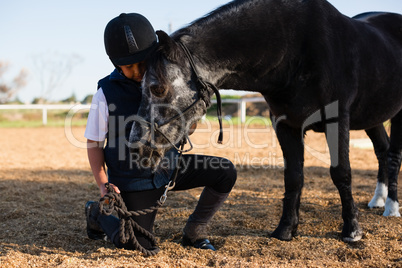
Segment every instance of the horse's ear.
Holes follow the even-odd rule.
[[[166,32],[159,30],[156,33],[158,37],[159,41],[159,45],[160,49],[168,60],[174,62],[178,63],[180,58],[179,54],[180,52],[180,48],[179,46]]]

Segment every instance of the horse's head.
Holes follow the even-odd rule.
[[[187,134],[191,126],[206,113],[207,104],[201,100],[194,77],[193,71],[182,47],[164,32],[158,30],[159,43],[159,47],[155,53],[151,56],[147,62],[147,69],[142,84],[142,101],[138,113],[139,119],[135,121],[132,127],[129,142],[132,149],[139,153],[141,163],[153,167],[157,166],[165,152],[179,143]]]

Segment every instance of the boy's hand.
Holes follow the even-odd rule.
[[[100,188],[101,197],[103,197],[106,193],[107,195],[108,191],[105,186],[105,184],[101,184],[99,188]],[[109,186],[113,187],[113,188],[116,193],[120,193],[120,191],[118,187],[113,184],[109,183]]]

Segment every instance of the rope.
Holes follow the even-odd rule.
[[[133,216],[138,216],[145,215],[152,212],[156,210],[164,204],[159,200],[157,200],[156,205],[146,209],[133,211],[128,211],[126,206],[120,194],[116,193],[113,188],[107,182],[105,186],[108,191],[99,201],[99,205],[101,213],[109,216],[115,211],[116,211],[120,220],[119,234],[120,236],[120,242],[124,244],[131,242],[135,250],[138,250],[147,256],[154,256],[159,252],[159,248],[155,247],[157,242],[155,236],[149,231],[142,227],[131,218]],[[150,241],[152,245],[156,249],[149,250],[143,247],[138,241],[135,235],[135,232],[140,233],[146,237]]]
[[[179,152],[179,158],[173,177],[165,187],[166,188],[164,194],[157,200],[155,205],[149,208],[133,211],[128,211],[123,199],[120,194],[116,193],[113,187],[112,188],[108,182],[105,186],[108,192],[100,199],[99,204],[100,212],[105,215],[110,216],[115,211],[116,211],[120,220],[119,234],[121,243],[126,244],[131,242],[135,250],[137,250],[148,256],[154,256],[161,250],[156,247],[157,242],[155,236],[132,219],[132,216],[141,216],[155,211],[165,203],[167,196],[167,192],[173,189],[175,185],[175,183],[182,158],[183,149],[187,140],[185,137],[181,143]],[[140,233],[146,237],[151,242],[153,249],[150,250],[143,247],[138,241],[134,233]]]

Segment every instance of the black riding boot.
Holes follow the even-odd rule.
[[[193,213],[190,215],[186,225],[183,230],[183,246],[192,246],[196,248],[207,249],[215,250],[216,249],[212,246],[207,238],[207,225],[210,221],[214,215],[222,205],[230,193],[220,193],[216,191],[209,187],[205,187],[201,195],[197,205]]]
[[[133,249],[133,246],[130,244],[123,244],[120,240],[120,236],[119,232],[120,228],[120,219],[112,215],[105,215],[100,213],[99,208],[99,202],[90,201],[86,204],[87,226],[87,233],[89,238],[96,240],[105,240],[109,239],[117,248]],[[142,219],[139,222],[140,226],[145,227],[145,229],[149,231],[152,229],[152,225],[155,218],[156,212],[154,212],[144,216],[136,217]],[[139,233],[136,237],[140,245],[147,249],[153,249],[152,245],[148,239],[144,236]]]
[[[98,221],[98,217],[100,214],[98,202],[92,201],[88,201],[85,206],[85,211],[87,226],[86,228],[87,234],[90,239],[97,240],[107,240],[106,234],[99,224]]]
[[[87,233],[89,238],[96,240],[109,240],[119,247],[121,243],[120,244],[118,232],[119,232],[120,222],[118,218],[112,215],[108,216],[101,214],[99,210],[99,202],[92,201],[88,201],[85,207],[85,211],[87,223]]]

